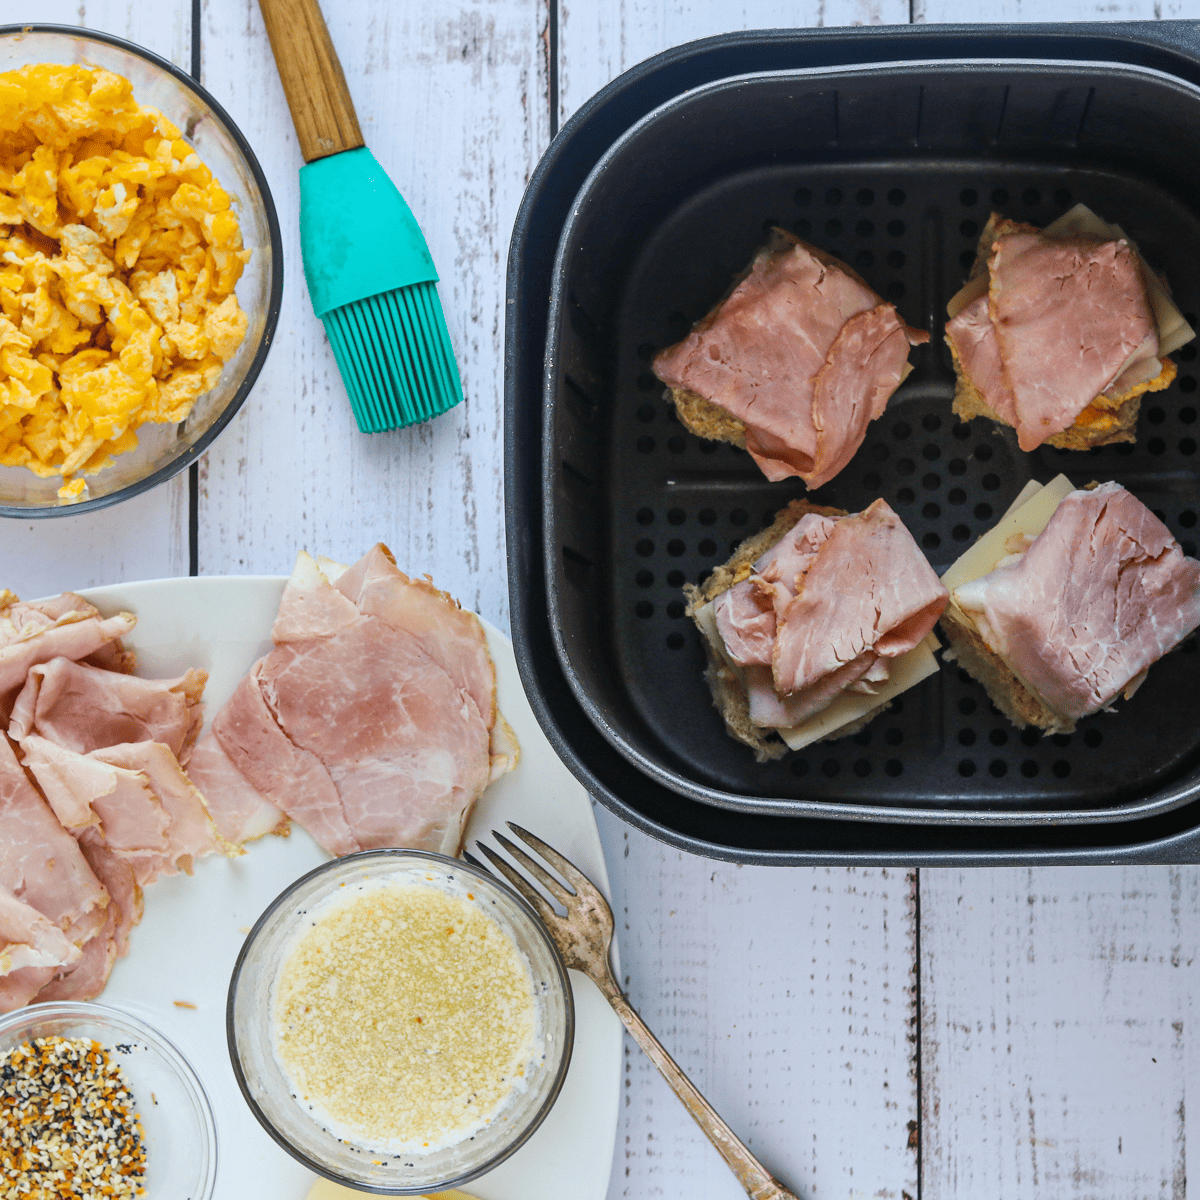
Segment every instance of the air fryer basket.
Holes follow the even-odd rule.
[[[791,801],[774,809],[803,815],[763,815],[759,812],[735,811],[699,801],[654,777],[636,757],[614,749],[614,736],[629,733],[628,710],[586,705],[559,659],[560,648],[569,663],[577,653],[595,654],[598,643],[592,635],[596,627],[611,637],[612,595],[599,595],[599,606],[574,629],[562,627],[559,647],[551,623],[550,592],[565,587],[565,573],[557,562],[559,547],[544,539],[553,504],[546,504],[548,484],[559,484],[545,469],[547,461],[556,462],[553,451],[547,456],[546,432],[555,433],[540,407],[546,366],[557,371],[556,352],[547,336],[548,301],[555,280],[553,254],[559,233],[576,211],[576,194],[601,156],[639,119],[689,90],[742,73],[844,66],[850,74],[868,64],[923,62],[923,69],[961,76],[946,97],[947,113],[936,113],[937,97],[924,90],[918,99],[923,121],[943,122],[986,70],[991,77],[1021,74],[1029,64],[1072,75],[1089,72],[1108,77],[1085,101],[1074,144],[1067,124],[1072,96],[1054,96],[1036,112],[1057,117],[1044,125],[1057,140],[1044,148],[1018,136],[1018,128],[1000,120],[991,132],[978,122],[979,143],[955,154],[936,154],[931,146],[916,145],[899,121],[879,126],[885,132],[900,127],[901,139],[888,153],[877,141],[855,156],[842,144],[825,146],[810,156],[810,163],[845,169],[864,163],[874,169],[907,170],[923,179],[930,174],[930,158],[957,159],[977,174],[981,213],[991,199],[981,188],[1001,185],[1009,190],[1009,208],[1018,216],[1027,186],[1045,192],[1046,183],[1029,172],[1048,166],[1056,184],[1037,211],[1047,219],[1061,210],[1051,192],[1070,185],[1056,177],[1069,172],[1150,187],[1177,215],[1188,216],[1175,200],[1194,191],[1194,151],[1181,149],[1181,132],[1193,139],[1184,110],[1195,108],[1187,91],[1169,103],[1170,112],[1156,109],[1163,86],[1177,79],[1200,85],[1200,22],[1148,22],[1059,25],[902,26],[890,29],[761,30],[717,37],[669,50],[624,74],[584,105],[555,140],[533,176],[517,217],[509,260],[509,301],[505,329],[505,503],[508,528],[512,629],[522,680],[537,717],[558,753],[595,796],[636,827],[687,850],[745,862],[776,864],[947,864],[1173,862],[1200,860],[1200,805],[1194,780],[1186,765],[1157,780],[1143,799],[1123,800],[1125,821],[1114,821],[1103,804],[1086,810],[1087,800],[1070,805],[1057,815],[1072,817],[1076,823],[1062,823],[1037,817],[1037,807],[995,803],[993,792],[983,805],[952,803],[965,792],[959,781],[948,804],[936,798],[929,808],[941,811],[941,824],[919,824],[920,801],[910,810],[911,799],[892,805],[899,820],[863,820],[862,789],[851,784],[841,800],[811,796],[814,782],[840,776],[846,765],[828,766],[829,756],[812,756],[805,782],[791,792]],[[618,362],[616,330],[603,324],[604,308],[593,311],[580,307],[568,319],[582,329],[609,339],[585,365],[594,368],[593,376],[571,374],[579,392],[564,392],[562,401],[592,418],[592,443],[603,443],[612,415],[604,406],[613,402],[612,387],[619,371],[629,370]],[[793,210],[760,213],[760,222],[775,216],[781,222],[810,220],[815,231],[831,220],[868,220],[854,213],[858,190],[871,184],[859,184],[852,194],[842,185],[841,212],[811,213],[827,204],[828,185],[813,187],[808,205],[793,203]],[[603,536],[596,543],[604,555],[614,529],[603,509],[612,479],[605,472],[590,476],[582,473],[567,486],[590,498]],[[595,270],[611,274],[609,293],[623,287],[640,247],[629,254],[616,238]],[[919,291],[925,273],[905,275],[912,246],[899,246],[907,257],[898,279],[906,288],[899,305],[908,316],[923,316],[930,299]],[[1088,112],[1094,100],[1116,97],[1121,89],[1127,94],[1126,111],[1114,125],[1109,109],[1103,134],[1093,130]],[[928,365],[912,379],[914,401],[930,401],[945,378],[943,365]],[[1146,161],[1154,156],[1139,120],[1161,131],[1174,121],[1171,162]],[[919,786],[913,784],[911,749],[902,742],[889,753],[877,750],[886,779],[889,758],[901,762],[901,774],[890,778],[909,782],[911,797],[918,798]],[[912,458],[916,482],[907,476],[915,493],[929,471],[921,454],[928,431],[908,420],[913,429],[906,444],[917,445],[917,454],[892,456]],[[661,185],[661,173],[678,169],[683,153],[696,147],[686,143],[680,151],[667,145],[667,162],[648,163],[642,184]],[[1157,460],[1148,441],[1169,421],[1164,403],[1163,421],[1146,430],[1152,403],[1146,402],[1140,451]],[[1182,524],[1129,474],[1121,476],[1163,512],[1178,532],[1187,536],[1187,517]],[[590,563],[583,554],[569,565],[576,577],[606,569],[604,557]],[[853,254],[875,246],[857,246],[847,237],[840,246],[811,232],[810,239],[832,245],[853,263]],[[682,431],[659,406],[653,417],[664,439]],[[1041,479],[1061,469],[1052,451],[1046,462],[1032,461],[1030,471]],[[614,215],[614,224],[637,223],[643,213],[639,203]],[[976,775],[987,772],[997,754],[976,750]],[[1171,279],[1179,288],[1176,251],[1171,247],[1159,263],[1171,267]],[[841,139],[849,126],[840,123],[848,111],[836,101],[835,131]],[[749,532],[762,518],[747,506],[745,526],[733,526],[739,532]],[[1055,774],[1052,756],[1049,772],[1031,780],[1036,795]],[[1131,232],[1147,242],[1147,255],[1155,254],[1140,223],[1127,221]],[[660,406],[658,393],[648,391],[640,396],[633,412],[644,403]],[[657,516],[659,533],[680,532],[666,519],[668,511]],[[743,235],[750,251],[761,239],[761,226]],[[871,278],[883,291],[894,278],[884,270]],[[942,265],[957,287],[961,277],[946,260],[947,237]],[[720,179],[720,173],[691,183],[697,192]],[[855,779],[856,762],[869,756],[860,750],[845,761]],[[600,444],[599,461],[607,472],[611,446]],[[981,821],[977,808],[995,809],[994,824]],[[937,414],[946,418],[949,405],[943,386]],[[711,298],[707,296],[679,314],[702,311]],[[1170,396],[1178,408],[1188,408],[1187,392]],[[887,717],[874,730],[887,746]],[[732,452],[722,448],[705,456],[731,455],[729,462],[742,467]],[[798,491],[781,484],[777,504]],[[1023,824],[1003,824],[1006,806]],[[1025,170],[1014,195],[1012,167]],[[873,186],[875,204],[887,205],[887,195]],[[975,742],[990,747],[985,723]],[[921,500],[915,527],[923,521],[925,504],[938,500]],[[767,165],[744,162],[726,173]],[[960,455],[970,473],[979,461]],[[883,465],[880,490],[898,484],[884,482],[888,464]],[[709,137],[700,154],[715,149],[715,139]],[[953,59],[973,59],[969,67],[955,66]],[[1008,451],[997,438],[993,456]],[[1091,478],[1091,472],[1075,470],[1074,478]],[[646,240],[655,230],[643,228],[637,235]],[[1116,773],[1123,765],[1110,757],[1109,766]],[[1123,74],[1120,66],[1149,68]],[[1076,463],[1091,465],[1087,455],[1074,457]],[[965,212],[956,221],[979,220]],[[966,237],[953,253],[966,252]],[[934,300],[940,318],[943,295]],[[922,526],[923,533],[940,532],[937,527]],[[1188,362],[1181,362],[1184,374],[1193,373]],[[729,268],[737,271],[744,263],[744,257]],[[1108,739],[1111,727],[1101,725],[1100,730]],[[943,685],[956,681],[945,671]],[[966,120],[959,103],[958,124]],[[1009,482],[1003,479],[1000,491],[1008,492]],[[976,702],[988,707],[980,691]],[[1021,754],[1019,765],[1033,755]],[[927,253],[922,241],[916,253]],[[977,776],[958,775],[966,782]],[[1073,198],[1089,199],[1085,191]],[[917,405],[918,416],[929,413]]]
[[[1185,347],[1178,382],[1147,404],[1137,443],[1082,455],[1045,449],[1030,457],[990,422],[958,423],[949,412],[955,377],[941,338],[946,299],[961,285],[989,208],[1043,225],[1080,199],[1137,238],[1149,262],[1164,265],[1184,311],[1199,307],[1200,220],[1175,197],[1187,191],[1174,164],[1200,158],[1200,91],[1178,81],[1117,67],[1048,64],[992,67],[961,63],[745,76],[692,92],[646,118],[600,161],[562,236],[549,337],[544,462],[549,608],[562,665],[581,702],[616,748],[661,781],[701,801],[756,811],[836,813],[850,805],[857,816],[935,820],[953,808],[986,820],[1094,820],[1142,810],[1159,783],[1191,770],[1200,756],[1200,703],[1192,654],[1168,657],[1118,716],[1094,715],[1072,735],[1017,734],[965,674],[946,669],[908,693],[862,733],[763,764],[724,733],[704,681],[701,641],[684,614],[680,584],[702,577],[804,485],[768,484],[743,450],[700,440],[682,429],[648,365],[654,352],[678,339],[723,293],[774,224],[781,224],[852,264],[912,322],[935,336],[852,462],[815,500],[856,512],[883,494],[941,571],[992,524],[1029,478],[1118,479],[1156,509],[1193,555],[1197,508],[1194,347]]]

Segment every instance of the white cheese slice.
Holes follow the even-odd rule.
[[[942,576],[942,581],[951,593],[951,604],[958,609],[953,597],[956,589],[991,572],[1000,561],[1012,552],[1006,545],[1015,535],[1022,534],[1032,539],[1041,533],[1062,500],[1075,488],[1065,475],[1059,475],[1044,487],[1030,481],[1018,496],[1017,500],[994,527],[977,540]]]
[[[873,695],[844,692],[827,707],[796,727],[775,730],[792,750],[799,750],[813,743],[830,737],[838,730],[860,720],[873,710],[886,703],[939,670],[939,664],[934,652],[940,646],[933,632],[909,652],[890,661],[889,679],[878,686]],[[709,602],[696,611],[695,617],[705,636],[733,673],[744,683],[744,674],[740,665],[728,655],[718,629],[713,603]]]

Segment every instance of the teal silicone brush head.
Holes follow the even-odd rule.
[[[399,428],[435,417],[456,405],[462,398],[461,385],[441,305],[433,282],[425,282],[375,295],[328,312],[322,318],[360,431],[367,433]]]
[[[455,406],[462,398],[461,385],[437,288],[437,275],[419,226],[399,192],[367,148],[359,147],[314,160],[302,168],[300,226],[303,263],[314,310],[323,321],[360,430],[374,433],[430,419]]]

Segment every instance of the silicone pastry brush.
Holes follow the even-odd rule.
[[[300,226],[303,266],[314,310],[323,322],[360,430],[372,433],[429,419],[456,405],[462,398],[461,385],[436,285],[438,276],[421,230],[402,196],[365,145],[341,67],[316,0],[258,0],[305,161],[300,171]]]

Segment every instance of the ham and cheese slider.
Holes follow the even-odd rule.
[[[683,340],[656,356],[653,370],[668,387],[683,425],[700,437],[731,442],[746,449],[770,481],[800,476],[811,490],[823,485],[845,467],[864,440],[869,422],[882,414],[892,394],[907,375],[909,346],[929,341],[929,334],[911,328],[846,265],[779,228],[730,292]]]
[[[1168,355],[1196,336],[1171,300],[1163,281],[1143,263],[1136,248],[1119,227],[1105,223],[1081,204],[1043,230],[992,215],[982,234],[970,280],[949,303],[946,333],[958,378],[953,412],[965,421],[982,415],[1015,428],[1021,450],[1030,451],[1045,443],[1062,449],[1082,449],[1134,440],[1141,395],[1168,387],[1177,372]]]
[[[709,662],[706,678],[730,734],[754,749],[760,762],[819,741],[852,734],[891,702],[891,698],[937,671],[932,630],[948,601],[948,594],[904,525],[882,498],[857,515],[794,500],[767,530],[749,539],[699,587],[686,586],[690,614],[704,636]]]
[[[1109,707],[1120,696],[1131,697],[1151,665],[1200,627],[1200,562],[1186,557],[1164,524],[1127,490],[1114,482],[1077,490],[1061,475],[1045,487],[1030,483],[998,525],[971,548],[943,577],[952,599],[940,622],[953,648],[948,654],[983,684],[995,705],[1019,726],[1033,724],[1048,733],[1070,733],[1080,718]]]

